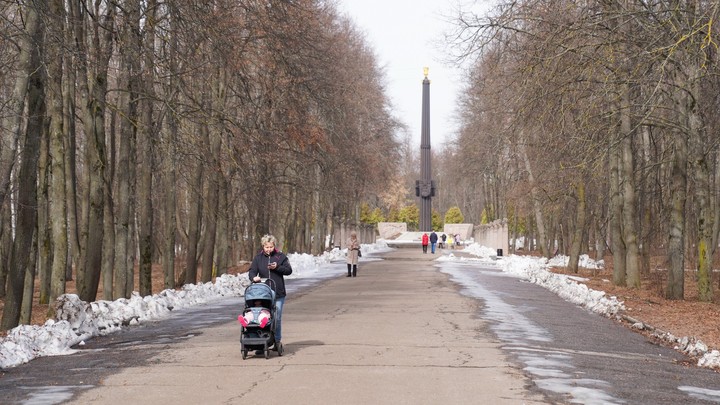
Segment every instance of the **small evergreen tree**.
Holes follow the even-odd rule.
[[[450,208],[449,208],[445,215],[444,222],[446,224],[455,224],[464,222],[464,217],[459,207],[455,206]]]
[[[432,229],[437,231],[441,231],[443,228],[443,222],[440,213],[435,210],[432,210]]]
[[[408,226],[408,230],[417,230],[419,225],[419,208],[414,204],[403,207],[400,211],[399,214],[398,222],[405,222]]]

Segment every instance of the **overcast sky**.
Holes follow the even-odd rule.
[[[358,28],[366,33],[368,43],[374,48],[380,65],[385,68],[388,94],[395,108],[395,116],[410,128],[413,141],[419,146],[421,138],[422,93],[423,67],[429,67],[430,91],[430,127],[431,147],[436,151],[445,142],[452,138],[457,126],[453,117],[461,85],[460,71],[442,62],[446,56],[438,44],[450,26],[446,16],[453,15],[456,1],[420,0],[338,0],[338,10],[354,21]]]

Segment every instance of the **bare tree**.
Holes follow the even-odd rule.
[[[37,118],[41,119],[44,107],[42,78],[33,82],[32,98],[29,100],[30,112],[41,113],[29,122],[33,125],[27,127],[23,161],[18,178],[22,179],[18,193],[18,216],[14,243],[9,266],[7,291],[0,330],[7,330],[16,327],[20,320],[20,308],[23,301],[25,277],[30,256],[33,237],[35,230],[37,196],[35,186],[37,167],[37,158],[40,142],[40,132],[43,126],[42,121],[38,123]],[[4,146],[1,152],[2,176],[0,180],[0,202],[4,201],[4,197],[10,181],[10,174],[20,131],[20,124],[22,120],[22,112],[28,90],[27,86],[33,76],[38,77],[42,71],[39,67],[40,61],[39,42],[41,34],[38,11],[35,4],[29,4],[25,7],[26,19],[26,28],[19,39],[20,51],[19,62],[20,68],[13,93],[13,114],[4,125],[11,130],[12,143]]]
[[[63,50],[66,44],[65,28],[65,9],[62,0],[52,0],[50,4],[50,11],[46,23],[49,36],[54,41],[47,41],[46,64],[48,71],[48,110],[50,122],[50,170],[52,182],[50,182],[49,215],[52,233],[52,269],[49,275],[51,279],[50,286],[50,301],[52,302],[65,292],[66,271],[68,264],[68,242],[66,177],[67,173],[66,162],[66,139],[69,133],[64,116],[63,80],[68,80],[63,74],[63,65],[70,62],[66,60]],[[51,305],[49,310],[52,314],[54,306]]]
[[[85,160],[87,165],[86,178],[86,195],[84,203],[87,207],[81,233],[82,259],[81,267],[77,273],[77,284],[79,297],[86,301],[95,301],[99,285],[104,231],[105,179],[106,160],[105,119],[108,63],[113,49],[112,40],[115,12],[115,4],[111,3],[96,2],[94,8],[83,7],[79,4],[71,3],[71,19],[77,40],[77,63],[80,74],[79,86],[82,100],[82,112],[86,139]],[[93,28],[91,36],[85,29],[87,22]]]

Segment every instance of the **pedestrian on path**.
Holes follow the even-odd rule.
[[[248,276],[254,283],[261,282],[263,278],[273,280],[269,282],[265,281],[275,293],[276,310],[275,315],[275,341],[274,350],[281,346],[282,331],[281,327],[282,311],[286,297],[286,293],[284,277],[292,274],[292,268],[286,255],[276,249],[277,239],[272,235],[263,235],[261,239],[262,250],[254,257],[249,269]]]
[[[429,242],[429,237],[427,233],[423,233],[422,238],[421,240],[423,253],[427,254],[427,250]]]
[[[359,259],[360,245],[356,232],[352,231],[347,241],[347,266],[348,272],[347,277],[357,277],[357,268]]]
[[[435,255],[435,251],[438,239],[438,236],[434,230],[430,233],[429,239],[431,246],[431,253]]]
[[[445,244],[447,239],[447,235],[444,233],[442,233],[440,237],[439,246],[440,250],[441,249],[445,248]]]

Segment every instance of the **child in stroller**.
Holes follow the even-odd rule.
[[[245,289],[245,307],[242,314],[237,318],[242,327],[242,331],[240,341],[242,354],[242,358],[245,359],[250,351],[255,351],[256,354],[264,354],[266,359],[269,358],[269,354],[271,347],[275,345],[275,330],[276,326],[275,317],[276,306],[275,305],[275,293],[268,284],[262,283],[253,283]],[[277,351],[280,357],[283,353],[282,345],[278,345],[277,349],[272,349]]]
[[[242,326],[246,328],[250,325],[257,325],[261,328],[265,328],[269,321],[271,317],[271,313],[263,304],[261,300],[255,300],[252,307],[246,308],[243,315],[238,316],[238,320]]]

